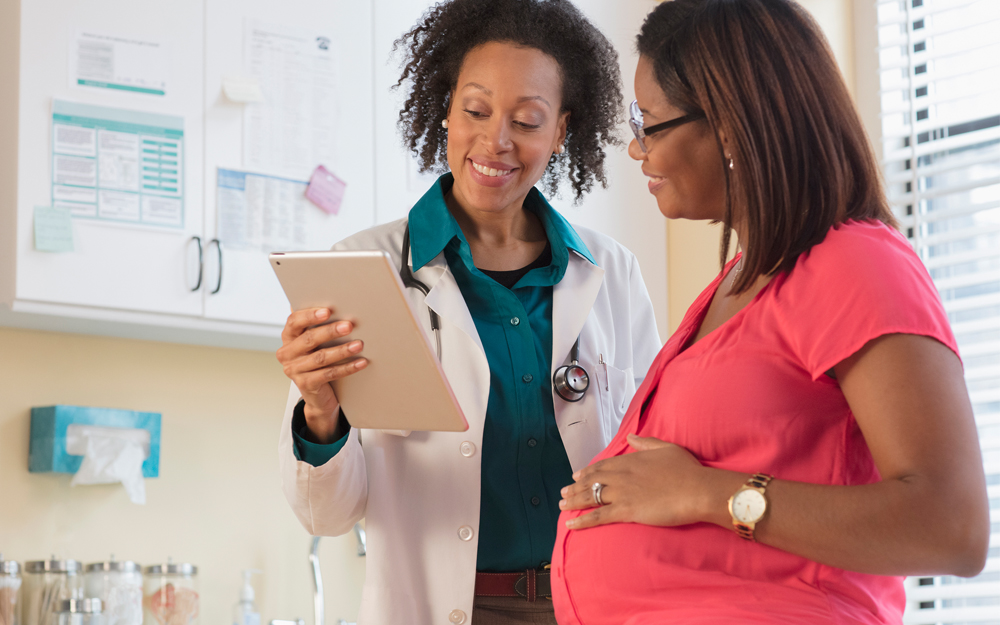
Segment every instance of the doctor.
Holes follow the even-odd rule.
[[[317,347],[352,331],[349,321],[309,328],[338,314],[328,309],[298,310],[288,317],[278,358],[293,383],[280,435],[280,459],[284,493],[302,524],[313,535],[340,535],[366,517],[368,566],[359,620],[360,624],[554,623],[547,568],[555,538],[560,489],[614,437],[630,399],[660,347],[652,307],[634,255],[607,236],[568,224],[534,187],[540,181],[552,191],[568,176],[578,201],[596,180],[605,183],[603,146],[614,143],[621,94],[616,52],[570,2],[557,0],[454,0],[436,5],[396,44],[406,55],[401,83],[409,83],[409,97],[399,119],[403,135],[426,169],[448,168],[403,220],[370,229],[339,243],[334,249],[382,249],[426,287],[406,289],[416,311],[433,311],[438,319],[433,330],[429,314],[420,314],[428,334],[439,332],[441,364],[471,427],[464,433],[360,431],[349,426],[328,381],[364,372],[364,347],[358,340],[322,350]],[[553,375],[577,355],[591,382],[583,394],[553,387]]]

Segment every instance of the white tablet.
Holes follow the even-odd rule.
[[[468,424],[440,366],[432,343],[415,316],[429,311],[413,311],[404,294],[404,286],[388,254],[382,251],[274,252],[268,257],[293,310],[322,307],[334,310],[329,323],[346,319],[354,324],[355,330],[341,341],[364,340],[362,356],[369,360],[367,368],[332,383],[345,415],[352,427],[389,430],[432,431],[467,431]]]

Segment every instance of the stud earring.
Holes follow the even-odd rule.
[[[565,147],[561,144],[556,146],[555,151],[556,154],[561,154],[565,151]]]
[[[729,157],[728,164],[730,170],[733,170],[734,168],[734,162],[732,158],[733,157]]]
[[[443,119],[441,123],[442,128],[447,129],[449,124],[447,118],[445,119]]]

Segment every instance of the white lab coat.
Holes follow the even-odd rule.
[[[293,383],[280,432],[279,454],[283,490],[297,517],[311,535],[335,536],[349,532],[360,519],[366,518],[367,571],[358,621],[360,625],[417,625],[470,623],[473,606],[481,494],[481,448],[491,374],[478,332],[456,281],[442,253],[414,274],[431,289],[426,299],[417,288],[406,292],[431,337],[427,305],[441,317],[442,366],[470,426],[467,432],[394,432],[352,429],[344,448],[323,466],[315,467],[295,459],[290,421],[300,395]],[[591,375],[591,385],[583,400],[570,404],[553,393],[555,418],[573,470],[583,468],[611,441],[635,391],[660,348],[653,308],[633,254],[609,237],[582,227],[576,230],[597,262],[597,266],[571,250],[566,275],[553,289],[553,330],[552,369],[568,363],[571,347],[580,336],[580,362]],[[405,219],[367,230],[338,243],[333,249],[383,249],[399,264]]]

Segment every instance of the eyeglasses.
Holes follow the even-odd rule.
[[[705,117],[704,113],[689,114],[684,116],[645,128],[642,113],[637,102],[634,99],[630,106],[630,115],[629,124],[642,151],[646,154],[647,150],[645,145],[644,138],[655,133],[693,121],[701,119]]]

